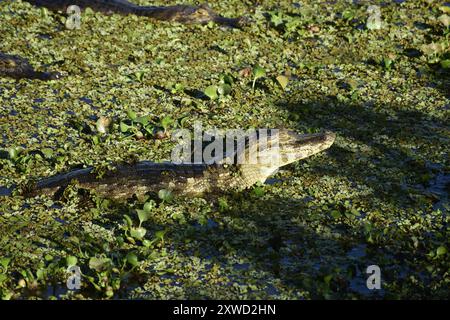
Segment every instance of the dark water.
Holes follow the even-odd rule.
[[[3,187],[0,186],[0,197],[3,196],[11,196],[12,194],[12,192],[14,188],[12,186],[11,188]]]
[[[439,173],[427,189],[427,191],[432,193],[438,196],[440,200],[433,205],[434,211],[439,209],[444,212],[448,210],[449,206],[449,202],[450,180],[450,174],[444,173]]]

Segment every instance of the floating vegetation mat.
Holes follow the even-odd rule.
[[[4,299],[78,299],[103,298],[186,299],[363,299],[448,298],[449,294],[449,97],[449,26],[450,4],[440,1],[372,1],[379,8],[381,20],[371,20],[366,1],[249,1],[225,0],[210,2],[214,10],[227,17],[248,16],[252,22],[243,29],[231,29],[211,24],[203,26],[154,21],[144,17],[101,14],[88,10],[82,14],[81,29],[66,29],[66,15],[37,8],[24,1],[0,1],[0,51],[25,57],[35,69],[62,72],[65,78],[55,81],[0,79],[0,297]],[[305,134],[329,129],[337,134],[336,142],[328,151],[283,168],[267,183],[242,192],[226,192],[210,197],[184,198],[162,193],[118,203],[70,187],[59,201],[45,196],[25,199],[10,189],[51,175],[82,167],[106,168],[110,163],[169,160],[174,144],[169,134],[178,127],[191,129],[197,120],[205,127],[232,128],[289,128]],[[368,266],[380,266],[381,290],[369,290],[366,285]],[[81,290],[68,290],[69,270],[79,270]],[[135,3],[165,5],[180,1],[140,1]]]

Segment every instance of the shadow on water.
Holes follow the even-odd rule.
[[[13,188],[1,187],[0,185],[0,197],[5,196],[11,196],[13,191]]]
[[[319,128],[334,131],[338,136],[340,141],[329,150],[329,154],[335,159],[334,164],[328,165],[326,169],[318,168],[320,173],[331,175],[343,176],[359,184],[368,186],[374,190],[374,196],[397,205],[400,199],[407,206],[418,205],[407,196],[408,189],[414,190],[431,187],[433,179],[437,179],[439,185],[448,185],[447,178],[449,173],[445,163],[448,156],[448,150],[445,146],[450,143],[447,124],[435,117],[418,111],[403,110],[398,106],[386,106],[386,112],[377,111],[372,106],[338,102],[335,97],[329,96],[320,101],[301,103],[296,100],[281,102],[277,106],[288,110],[292,117],[300,119],[299,127],[304,130],[311,128]],[[427,152],[438,149],[443,158],[434,157],[436,163],[432,162]],[[448,186],[444,188],[445,192],[439,193],[443,198],[448,197]],[[304,122],[308,127],[302,126]],[[439,201],[439,197],[434,200]]]

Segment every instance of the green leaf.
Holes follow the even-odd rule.
[[[77,264],[77,258],[74,256],[67,256],[66,259],[66,263],[67,267],[76,266]]]
[[[271,12],[270,16],[270,20],[274,25],[276,27],[283,24],[284,22],[283,17],[283,13],[278,11],[273,11],[275,12]]]
[[[331,216],[335,219],[339,219],[341,217],[341,213],[337,210],[332,210],[331,212]]]
[[[440,63],[442,68],[446,69],[450,69],[450,59],[446,59],[448,60],[441,60]]]
[[[162,230],[155,232],[155,239],[160,240],[162,240],[164,237],[167,231],[165,230]]]
[[[149,122],[150,121],[149,116],[140,116],[142,117],[137,117],[132,121],[142,124],[144,126],[146,126]]]
[[[137,71],[139,72],[135,72],[134,75],[135,79],[139,82],[142,82],[144,78],[145,72],[143,71]]]
[[[133,267],[135,267],[139,265],[139,261],[138,258],[135,253],[131,252],[132,253],[128,253],[126,257],[127,262]]]
[[[147,212],[148,213],[150,213],[152,211],[156,204],[154,200],[151,200],[147,202],[144,205],[143,210]]]
[[[149,212],[144,210],[136,210],[137,212],[140,223],[140,225],[146,221],[150,218]]]
[[[148,248],[152,245],[152,241],[150,241],[146,239],[145,238],[142,242],[143,246],[147,248]]]
[[[228,209],[229,207],[228,203],[226,198],[222,197],[218,199],[219,211],[222,212]]]
[[[131,229],[132,225],[132,220],[128,215],[124,215],[124,221],[127,226],[128,229]]]
[[[393,60],[389,58],[385,58],[383,59],[384,67],[386,70],[390,70],[393,62]]]
[[[109,258],[103,257],[101,258],[91,257],[89,261],[89,267],[94,270],[98,272],[100,272],[108,269],[111,265],[111,261]]]
[[[46,276],[46,270],[43,268],[39,268],[41,269],[38,269],[36,273],[38,281],[39,280],[44,280]]]
[[[120,131],[123,133],[127,132],[131,127],[125,123],[124,122],[120,122]]]
[[[45,148],[41,150],[41,151],[46,159],[50,159],[53,155],[53,150],[50,148]]]
[[[97,136],[93,136],[92,139],[94,145],[98,145],[100,142],[100,138]]]
[[[280,75],[276,77],[276,79],[282,88],[284,90],[285,90],[289,82],[289,78],[283,75]]]
[[[131,237],[132,237],[139,240],[142,239],[145,235],[147,231],[146,229],[142,227],[137,227],[139,228],[131,228],[130,233]]]
[[[265,192],[264,188],[260,186],[257,186],[253,188],[253,192],[255,196],[260,197],[264,195],[265,193]]]
[[[255,79],[258,79],[265,76],[266,74],[266,73],[265,69],[264,69],[258,65],[256,65],[253,69],[253,74]]]
[[[159,198],[165,202],[171,202],[173,199],[173,195],[171,191],[166,189],[161,189],[158,193]]]
[[[167,130],[174,122],[174,121],[171,117],[168,116],[164,117],[161,121],[161,125],[164,129],[164,130],[168,131]]]
[[[436,252],[436,256],[438,257],[442,255],[444,255],[448,252],[447,251],[446,247],[442,246],[441,246],[437,248]]]
[[[223,96],[229,95],[231,93],[232,89],[230,85],[225,83],[221,85],[218,88],[218,93]]]
[[[204,94],[210,98],[212,100],[214,100],[218,98],[217,91],[217,86],[213,85],[210,85],[212,86],[208,86],[204,91]]]
[[[223,74],[221,77],[221,81],[226,84],[230,85],[230,86],[234,84],[234,80],[232,76],[228,74]]]
[[[1,259],[0,260],[0,264],[2,267],[2,268],[4,272],[7,268],[11,260],[11,258],[6,257]]]
[[[134,120],[138,117],[137,116],[136,112],[132,111],[134,110],[128,109],[127,111],[127,115],[129,119]]]
[[[353,18],[355,15],[353,11],[349,10],[345,10],[342,14],[342,18],[345,20],[348,20],[353,19]]]
[[[183,92],[185,88],[184,88],[183,84],[180,84],[178,83],[174,85],[171,90],[171,93],[174,94]]]
[[[260,78],[265,76],[266,73],[264,69],[258,65],[253,68],[253,75],[254,77],[252,87],[253,91],[256,83],[256,80]]]

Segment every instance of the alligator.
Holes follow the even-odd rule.
[[[72,5],[76,5],[82,10],[88,7],[95,11],[102,12],[108,14],[116,13],[124,15],[132,14],[149,17],[156,20],[169,21],[173,21],[188,24],[206,24],[210,22],[214,22],[218,24],[235,28],[239,28],[248,23],[248,19],[244,17],[234,18],[226,18],[216,13],[207,5],[194,6],[184,5],[162,6],[140,6],[125,0],[28,0],[26,1],[34,5],[47,8],[53,11],[62,11],[66,12],[67,8]]]
[[[259,182],[263,183],[281,167],[310,156],[329,148],[334,142],[336,135],[331,132],[327,132],[302,135],[290,130],[278,130],[278,134],[270,137],[263,144],[256,140],[259,161],[250,163],[245,161],[238,164],[234,160],[230,162],[225,161],[236,157],[236,152],[217,162],[211,164],[205,163],[177,163],[165,162],[159,163],[144,161],[126,165],[118,165],[99,176],[93,167],[75,170],[40,180],[22,191],[22,196],[29,197],[44,195],[55,197],[60,194],[69,186],[75,186],[79,189],[91,190],[100,197],[118,200],[126,200],[134,195],[138,197],[164,189],[171,190],[175,195],[184,196],[198,196],[206,194],[218,194],[231,190],[242,191]],[[250,148],[248,144],[242,151],[247,155],[255,150]],[[270,159],[276,159],[276,161],[266,161]],[[275,142],[277,143],[277,147],[273,147]]]

